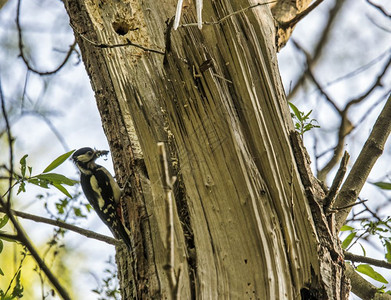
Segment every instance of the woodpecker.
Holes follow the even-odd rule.
[[[103,155],[107,155],[108,151],[95,150],[88,147],[84,147],[74,152],[72,159],[80,171],[80,180],[83,191],[87,199],[100,218],[109,228],[115,238],[123,240],[130,251],[131,249],[131,242],[127,232],[121,221],[120,208],[120,198],[122,192],[117,183],[107,169],[95,163],[96,159]]]

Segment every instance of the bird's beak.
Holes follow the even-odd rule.
[[[95,150],[94,155],[97,159],[98,158],[102,156],[107,156],[109,152],[110,151],[104,150]]]

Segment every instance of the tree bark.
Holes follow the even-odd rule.
[[[342,255],[331,216],[325,216],[322,203],[325,194],[312,175],[304,148],[299,137],[294,132],[277,66],[274,21],[268,6],[260,6],[242,11],[255,3],[247,1],[204,1],[203,19],[215,22],[200,29],[195,26],[180,27],[177,31],[170,31],[170,21],[175,13],[176,1],[93,1],[67,0],[65,4],[94,90],[104,129],[111,148],[117,179],[128,195],[123,200],[125,220],[132,233],[134,252],[130,255],[123,249],[118,249],[117,258],[123,299],[199,299],[239,298],[247,299],[348,299],[349,285],[344,275]],[[173,225],[167,222],[165,188],[158,153],[157,142],[165,142],[169,158],[170,173],[178,178],[172,188],[175,199]],[[190,5],[183,8],[183,23],[195,23],[195,9]],[[170,226],[174,228],[174,248],[170,248],[167,237]],[[178,293],[173,289],[168,271],[174,268]],[[174,250],[174,266],[166,259],[169,250]],[[121,43],[129,46],[112,47]]]

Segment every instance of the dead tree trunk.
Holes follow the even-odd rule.
[[[65,4],[94,90],[104,129],[112,151],[117,178],[120,184],[131,183],[123,202],[127,224],[131,230],[135,249],[133,255],[118,250],[117,258],[123,299],[199,299],[239,298],[245,299],[347,299],[349,286],[345,279],[341,253],[335,232],[328,225],[333,223],[324,216],[322,201],[324,193],[312,176],[305,151],[293,128],[277,66],[275,41],[276,31],[270,8],[266,5],[251,7],[252,1],[204,1],[203,19],[211,23],[200,30],[193,24],[180,27],[177,31],[170,30],[177,0],[155,1],[95,1],[67,0]],[[157,146],[157,142],[165,142],[169,158],[169,172],[178,178],[172,188],[175,200],[173,222],[169,225],[165,200],[165,189]],[[195,11],[192,5],[183,8],[183,23],[195,23]],[[174,247],[168,246],[168,229],[171,224],[174,229]],[[167,259],[173,253],[173,264]],[[144,171],[144,161],[148,174]]]

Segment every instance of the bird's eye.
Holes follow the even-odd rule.
[[[92,151],[88,151],[87,153],[89,156],[92,155]]]

